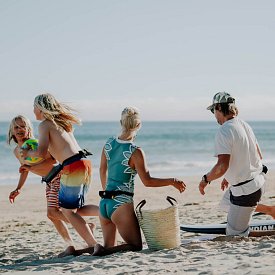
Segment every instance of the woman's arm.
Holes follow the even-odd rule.
[[[106,188],[107,172],[107,161],[104,151],[104,150],[103,148],[101,156],[100,169],[99,168],[100,172],[100,176],[101,184],[104,191]]]
[[[130,158],[129,164],[132,168],[136,170],[141,180],[146,187],[155,187],[172,186],[179,190],[181,192],[185,191],[186,186],[184,182],[178,179],[174,178],[157,178],[151,177],[151,176],[146,163],[145,154],[141,148],[137,148]]]

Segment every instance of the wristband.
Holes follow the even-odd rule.
[[[205,175],[207,174],[203,175],[202,180],[203,181],[209,184],[212,182],[207,180],[207,175]]]

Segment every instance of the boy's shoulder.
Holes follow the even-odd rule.
[[[56,128],[55,124],[51,121],[46,119],[46,120],[41,121],[39,125],[39,128],[43,128],[44,129],[48,128],[48,129],[52,128]]]

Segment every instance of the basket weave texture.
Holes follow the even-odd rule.
[[[171,249],[180,246],[180,224],[177,205],[172,205],[169,207],[164,209],[154,210],[141,210],[137,205],[136,212],[137,217],[140,226],[143,232],[149,249],[155,250],[166,249]]]

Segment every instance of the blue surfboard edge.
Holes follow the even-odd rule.
[[[222,223],[224,224],[208,224],[204,225],[200,224],[180,224],[180,228],[182,231],[194,233],[210,234],[214,234],[225,235],[226,233],[226,223]],[[273,220],[260,220],[251,222],[250,226],[250,230],[253,231],[266,231],[275,230],[275,219]]]

